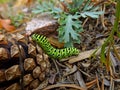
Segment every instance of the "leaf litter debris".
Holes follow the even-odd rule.
[[[39,85],[35,90],[41,89],[48,90],[52,89],[61,90],[61,89],[64,90],[84,90],[89,89],[93,90],[97,89],[98,90],[104,89],[108,90],[112,88],[114,90],[119,90],[120,88],[120,84],[119,86],[120,80],[120,63],[119,59],[120,53],[120,39],[118,38],[116,38],[116,42],[117,41],[113,47],[112,51],[110,51],[110,58],[109,56],[111,62],[111,66],[107,67],[111,70],[108,72],[105,66],[101,64],[99,55],[100,51],[100,48],[99,48],[103,43],[107,36],[108,36],[111,29],[113,25],[115,9],[115,4],[111,3],[113,4],[109,4],[105,7],[104,22],[105,27],[101,24],[101,20],[99,18],[96,22],[96,20],[88,19],[86,23],[84,25],[84,32],[80,33],[81,35],[81,44],[75,44],[75,47],[79,48],[81,51],[81,53],[76,57],[66,59],[68,60],[62,61],[55,61],[55,63],[52,62],[52,59],[50,62],[51,66],[49,75],[46,78],[43,82],[39,84]],[[31,25],[27,25],[26,30],[33,30],[31,31],[37,30],[37,29],[42,27],[42,25],[45,27],[52,23],[50,22],[52,21],[47,22],[43,20],[34,20],[30,23],[26,23]],[[2,25],[4,24],[0,23],[0,28],[4,28],[9,31],[11,31],[15,29],[13,25],[12,27],[10,21],[6,23],[8,24]],[[1,49],[0,48],[0,53],[4,52],[5,54],[6,55],[7,55],[5,50]],[[94,57],[94,52],[96,49],[97,47],[98,49],[98,50]],[[56,36],[56,34],[52,32],[53,36]],[[33,27],[30,26],[34,23]],[[108,47],[107,47],[106,50],[110,48]],[[43,32],[46,33],[50,33],[48,32]],[[113,53],[116,52],[117,54]],[[4,20],[2,19],[0,19],[0,20]],[[1,41],[3,41],[2,38]],[[91,55],[92,53],[93,55],[93,56]],[[7,58],[7,56],[4,57]],[[97,26],[96,24],[97,21]],[[107,0],[109,1],[111,0]],[[40,24],[41,22],[41,26]],[[57,68],[56,66],[57,64]]]

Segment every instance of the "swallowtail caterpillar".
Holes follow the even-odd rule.
[[[33,34],[32,37],[33,41],[37,42],[37,43],[49,57],[56,59],[61,59],[66,58],[72,56],[78,55],[79,54],[79,50],[78,49],[73,47],[61,49],[57,49],[52,46],[49,42],[45,36],[37,34]]]

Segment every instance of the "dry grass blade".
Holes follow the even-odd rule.
[[[111,74],[110,81],[110,90],[115,90],[114,87],[113,75],[113,71],[111,67],[110,68],[110,76]]]
[[[76,89],[81,90],[86,90],[86,89],[81,87],[74,84],[54,84],[56,85],[51,85],[43,89],[44,90],[48,90],[60,87],[67,87]],[[92,81],[88,83],[86,83],[87,88],[89,88],[96,84],[97,82],[97,78]]]
[[[104,90],[104,77],[102,73],[102,81],[101,90]]]
[[[120,54],[118,54],[118,52],[116,48],[117,47],[112,46],[116,56],[118,59],[119,61],[120,59]]]
[[[89,88],[96,84],[97,82],[97,78],[92,81],[87,83],[86,84],[87,88]]]
[[[56,85],[51,85],[43,89],[44,90],[48,90],[60,87],[67,87],[76,89],[81,90],[87,90],[83,88],[74,84],[54,84]]]
[[[98,77],[96,73],[96,78],[98,90],[102,90],[100,88]]]
[[[106,65],[105,63],[107,71],[109,72],[110,70],[110,50],[111,46],[110,44],[107,52],[106,61]]]

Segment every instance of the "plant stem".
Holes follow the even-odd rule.
[[[105,49],[107,45],[112,44],[114,44],[114,38],[113,38],[115,33],[119,34],[117,33],[119,33],[118,28],[120,17],[120,0],[117,0],[116,11],[116,15],[115,13],[116,18],[114,22],[114,25],[110,34],[107,39],[102,46],[101,51],[101,61],[104,63],[106,63],[105,53]]]

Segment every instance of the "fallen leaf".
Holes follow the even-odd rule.
[[[34,0],[17,0],[15,3],[14,7],[13,5],[14,8],[19,7],[17,8],[25,6],[27,5],[28,7],[33,1]]]
[[[5,23],[10,24],[11,22],[11,20],[7,19],[2,20],[4,19],[0,19],[0,21]]]
[[[93,52],[94,54],[94,51],[97,49],[91,49],[93,50],[86,51],[79,53],[80,54],[76,57],[69,59],[69,61],[68,62],[72,64],[73,63],[83,60],[90,57]],[[97,55],[100,51],[99,49],[96,53]]]
[[[84,80],[82,75],[80,71],[78,71],[74,73],[75,81],[78,81],[79,85],[87,90],[87,88]]]
[[[70,64],[81,61],[87,58],[90,58],[92,55],[93,54],[95,53],[95,55],[95,56],[100,54],[101,52],[101,48],[97,49],[99,50],[93,49],[87,51],[81,52],[80,51],[79,55],[68,60],[70,61],[68,61]],[[119,46],[115,45],[115,48],[118,49],[119,49]],[[106,47],[106,50],[108,50],[108,47]],[[97,53],[94,52],[97,51],[96,52]]]
[[[7,19],[0,19],[0,28],[4,28],[6,31],[10,32],[15,30],[15,27],[11,25],[9,24],[11,24],[11,20]]]
[[[24,5],[25,5],[26,0],[17,0],[14,5],[13,7],[16,8],[16,7],[20,7]]]
[[[0,22],[0,29],[2,29],[2,26]]]
[[[81,63],[83,67],[88,68],[90,65],[90,63],[82,63],[84,62]]]
[[[64,47],[64,44],[59,42],[58,40],[52,37],[48,38],[47,38],[50,43],[54,46],[58,48],[60,48]]]
[[[72,74],[77,71],[77,66],[75,65],[71,68],[66,68],[66,72],[65,72],[64,76],[68,76],[68,75]]]
[[[26,0],[26,5],[29,6],[32,4],[33,0]]]

